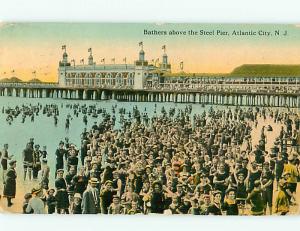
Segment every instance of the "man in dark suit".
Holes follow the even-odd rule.
[[[100,202],[99,204],[100,199],[100,195],[97,186],[99,183],[98,179],[96,178],[91,178],[89,182],[89,185],[83,194],[82,204],[81,205],[83,214],[96,214],[99,212]]]

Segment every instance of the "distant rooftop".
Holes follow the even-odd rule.
[[[238,67],[233,70],[229,75],[232,76],[259,76],[263,77],[268,76],[272,77],[275,76],[280,76],[295,77],[295,76],[299,77],[300,75],[300,64],[298,65],[286,65],[266,64],[245,64],[243,65]]]
[[[300,64],[298,65],[264,64],[245,64],[235,68],[231,73],[186,73],[182,71],[183,72],[173,73],[167,73],[163,76],[170,77],[202,77],[200,76],[207,77],[214,77],[212,76],[219,77],[300,77]]]

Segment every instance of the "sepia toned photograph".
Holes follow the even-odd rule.
[[[266,24],[122,23],[23,23],[0,22],[0,214],[37,214],[164,215],[268,216],[300,215],[300,190],[299,186],[300,176],[300,25]]]

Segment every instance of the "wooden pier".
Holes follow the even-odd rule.
[[[77,100],[113,100],[139,102],[165,102],[186,103],[224,105],[257,106],[282,107],[300,108],[300,89],[289,90],[292,88],[281,86],[280,90],[274,90],[274,84],[271,88],[265,87],[245,86],[241,84],[228,86],[220,85],[205,85],[195,88],[182,88],[178,89],[158,88],[136,90],[131,88],[122,88],[100,87],[95,88],[78,86],[74,87],[61,87],[57,84],[41,84],[7,83],[0,83],[0,96],[22,97],[29,98],[51,98]]]

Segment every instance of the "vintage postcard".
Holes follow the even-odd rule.
[[[300,213],[300,155],[300,25],[249,24],[209,24],[75,23],[8,23],[0,23],[0,160],[0,213],[45,214],[103,214],[220,215],[295,215]]]

